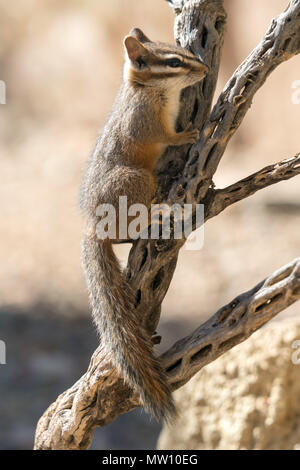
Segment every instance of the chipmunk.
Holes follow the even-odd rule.
[[[158,419],[163,418],[168,419],[176,412],[163,369],[153,354],[153,345],[149,334],[141,328],[136,317],[134,296],[122,272],[111,244],[117,240],[97,238],[96,228],[99,218],[96,214],[97,207],[101,204],[112,204],[118,215],[119,196],[127,196],[128,207],[138,202],[149,208],[153,199],[156,187],[153,171],[157,160],[169,145],[175,146],[196,142],[200,132],[189,127],[181,132],[174,131],[179,108],[181,90],[203,79],[209,68],[194,55],[181,47],[158,42],[152,42],[139,28],[135,28],[124,38],[125,60],[123,82],[110,115],[97,141],[95,149],[89,161],[81,190],[81,207],[87,220],[87,229],[82,245],[82,260],[85,273],[94,322],[100,335],[101,345],[118,372],[131,387],[138,391],[142,404],[151,415]]]

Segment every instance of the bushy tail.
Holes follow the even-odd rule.
[[[175,409],[170,390],[164,373],[157,359],[153,356],[151,340],[138,324],[134,312],[134,299],[129,286],[121,272],[120,267],[109,240],[100,240],[94,235],[85,237],[82,248],[83,260],[94,320],[101,337],[101,343],[109,355],[110,359],[124,379],[129,384],[139,392],[142,404],[151,415],[158,419],[171,419],[175,413]]]

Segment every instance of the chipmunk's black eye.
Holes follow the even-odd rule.
[[[136,61],[140,69],[141,68],[142,68],[146,66],[146,64],[142,58],[140,56]]]
[[[167,59],[165,63],[166,65],[174,68],[182,66],[182,62],[179,59],[175,58],[170,58],[172,59]]]

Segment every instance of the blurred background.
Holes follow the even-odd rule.
[[[140,26],[151,39],[173,42],[173,13],[165,0],[64,0],[24,0],[12,1],[0,0],[0,79],[7,83],[6,104],[0,106],[0,196],[1,212],[0,235],[0,339],[7,344],[7,365],[0,365],[0,449],[32,449],[35,426],[39,417],[58,395],[75,382],[85,371],[97,341],[90,317],[85,284],[80,265],[80,243],[83,227],[78,201],[79,186],[85,163],[109,111],[121,81],[123,60],[122,39],[133,26]],[[296,178],[265,190],[222,213],[206,225],[204,248],[198,252],[181,251],[176,272],[163,306],[160,332],[163,336],[162,350],[195,327],[238,294],[250,288],[273,271],[299,255],[300,189]],[[216,175],[215,184],[220,187],[230,184],[267,165],[295,155],[299,150],[300,104],[293,104],[293,83],[300,78],[300,58],[296,57],[275,70],[265,85],[256,95],[252,107],[237,134],[232,140]],[[273,18],[287,6],[287,0],[224,0],[229,19],[217,94],[234,70],[260,40]],[[150,449],[155,447],[160,428],[139,410],[94,433],[93,449]],[[294,304],[274,321],[299,314],[300,305]],[[125,245],[117,250],[124,263],[128,250]]]

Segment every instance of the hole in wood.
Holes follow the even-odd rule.
[[[203,79],[201,87],[203,97],[204,95],[205,97],[206,87],[206,79]]]
[[[196,97],[194,104],[193,110],[190,121],[193,122],[194,122],[198,112],[199,106],[198,100]]]
[[[238,187],[232,188],[230,191],[230,193],[234,193],[240,191],[242,189],[239,185]]]
[[[173,364],[169,366],[166,370],[167,373],[172,371],[180,366],[182,362],[182,359],[180,359]]]
[[[232,347],[240,342],[244,337],[244,335],[243,334],[239,334],[223,342],[219,345],[218,349],[228,348]]]
[[[268,305],[277,301],[282,297],[282,294],[280,293],[278,294],[264,302],[258,306],[256,308],[254,313],[260,312],[262,310]]]
[[[205,48],[207,42],[208,32],[207,28],[204,25],[202,33],[201,44],[202,48]]]
[[[288,47],[291,41],[291,38],[287,38],[284,43],[283,48],[283,50],[286,50]]]
[[[154,278],[151,285],[153,291],[155,291],[160,285],[162,281],[164,274],[164,269],[165,268],[161,267]]]
[[[191,363],[196,362],[208,356],[212,349],[212,345],[210,344],[199,350],[199,351],[192,355],[190,361]]]
[[[237,79],[236,77],[233,77],[231,81],[230,82],[229,86],[232,87],[234,87],[236,83]]]
[[[215,28],[218,33],[220,33],[222,29],[223,23],[223,19],[221,18],[217,18],[216,22],[215,23]]]
[[[232,311],[235,306],[235,304],[231,303],[228,307],[224,307],[224,308],[219,315],[218,319],[217,320],[212,326],[215,327],[218,325],[223,323],[229,316],[232,312]]]
[[[140,270],[141,270],[145,263],[147,259],[148,253],[148,249],[146,246],[143,251],[143,255],[140,266]]]

